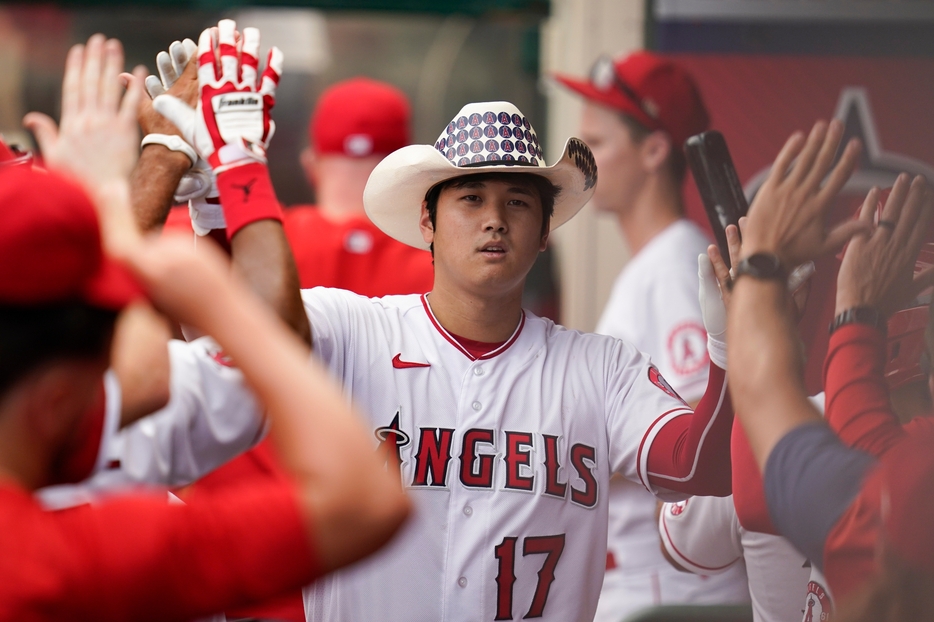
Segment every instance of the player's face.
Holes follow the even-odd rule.
[[[421,227],[425,241],[434,245],[435,285],[466,290],[481,296],[498,296],[521,290],[525,279],[539,252],[544,250],[548,235],[541,235],[543,215],[540,198],[534,187],[522,182],[521,175],[515,175],[516,181],[489,181],[469,182],[462,186],[445,188],[439,195],[434,228],[430,222],[426,208],[422,210]]]
[[[645,177],[639,144],[634,142],[629,128],[620,118],[620,113],[602,105],[585,101],[579,133],[581,138],[591,148],[599,172],[600,180],[596,187],[592,202],[598,210],[622,213],[632,204],[642,187]]]

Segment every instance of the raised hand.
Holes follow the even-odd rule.
[[[874,187],[868,194],[860,211],[859,220],[867,231],[854,237],[847,247],[838,275],[836,301],[836,314],[858,306],[872,307],[886,316],[891,315],[925,288],[934,284],[934,268],[930,267],[914,276],[915,263],[921,246],[928,234],[934,212],[934,192],[920,175],[910,181],[906,173],[898,177],[887,199],[877,224],[873,227],[873,222],[880,196],[879,190]]]
[[[48,115],[33,112],[26,115],[24,125],[34,133],[45,163],[50,168],[60,170],[78,179],[92,195],[114,181],[126,181],[138,156],[139,142],[136,113],[143,95],[142,80],[145,69],[139,66],[134,73],[141,79],[132,82],[125,95],[119,77],[124,61],[122,45],[115,39],[107,40],[99,33],[89,39],[87,45],[74,45],[68,53],[62,90],[62,111],[60,128]]]
[[[182,176],[174,193],[174,200],[179,203],[188,203],[192,227],[199,236],[207,235],[212,229],[224,229],[226,224],[215,177],[211,166],[190,147],[191,168]],[[196,106],[198,101],[197,46],[190,38],[182,41],[174,41],[166,51],[160,51],[155,59],[159,76],[151,75],[145,79],[146,89],[152,99],[167,94],[178,98],[189,106]],[[178,128],[154,109],[151,102],[144,101],[141,107],[140,123],[146,133],[180,134]]]
[[[254,28],[245,28],[241,39],[237,39],[236,24],[231,20],[221,20],[216,28],[203,31],[198,44],[198,71],[199,93],[197,108],[192,107],[172,95],[159,95],[153,102],[155,109],[177,126],[182,135],[211,166],[216,173],[248,163],[266,161],[266,147],[276,127],[270,117],[270,111],[274,104],[275,91],[282,69],[282,53],[275,46],[270,50],[266,67],[260,77],[258,73],[259,31]]]
[[[46,166],[66,173],[81,183],[93,200],[98,210],[104,244],[109,253],[119,256],[139,242],[140,234],[130,208],[128,179],[138,156],[139,142],[136,113],[143,96],[142,83],[146,68],[137,67],[124,96],[119,76],[124,64],[123,48],[119,41],[96,34],[89,39],[87,45],[74,45],[67,56],[62,91],[62,114],[60,127],[49,117],[40,113],[29,113],[24,119],[24,125],[34,133]]]
[[[847,144],[836,166],[831,167],[843,133],[843,125],[838,119],[829,123],[817,122],[806,139],[799,133],[792,134],[779,154],[766,181],[757,194],[750,208],[743,246],[743,256],[761,252],[776,254],[786,270],[839,248],[854,235],[869,228],[865,222],[856,220],[846,222],[828,231],[825,224],[825,218],[834,198],[854,170],[860,150],[859,141],[853,140]]]

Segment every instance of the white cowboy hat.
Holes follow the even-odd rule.
[[[371,173],[364,191],[365,210],[370,220],[388,235],[410,246],[427,249],[419,227],[421,207],[429,190],[438,183],[460,176],[492,172],[529,173],[540,175],[560,187],[551,221],[551,229],[557,228],[576,214],[592,196],[597,179],[597,169],[590,149],[580,139],[572,138],[567,141],[562,158],[552,166],[546,166],[537,136],[527,119],[516,106],[508,102],[484,102],[465,105],[433,145],[414,145],[403,147],[384,158]]]

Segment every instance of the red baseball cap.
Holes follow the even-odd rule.
[[[321,96],[312,115],[309,127],[309,137],[315,152],[319,154],[339,154],[351,157],[362,157],[370,155],[385,155],[410,144],[410,106],[407,98],[400,90],[388,84],[363,77],[357,77],[332,85]]]
[[[615,59],[605,56],[598,59],[594,65],[588,80],[582,80],[565,75],[554,75],[557,81],[592,101],[597,102],[625,113],[650,130],[663,130],[670,135],[674,144],[680,148],[689,137],[704,131],[709,127],[709,117],[696,84],[684,69],[667,59],[646,51],[639,51],[627,56]]]
[[[82,300],[90,305],[118,311],[143,293],[141,288],[125,267],[105,255],[102,248],[97,214],[88,197],[80,187],[56,173],[23,166],[0,168],[0,207],[0,304],[31,306],[69,300]]]

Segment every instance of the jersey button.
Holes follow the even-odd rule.
[[[461,588],[465,588],[467,586],[468,582],[467,578],[463,576],[459,578],[457,582],[458,584]]]
[[[473,512],[472,507],[468,505],[464,507],[463,512],[466,516],[471,516]]]
[[[478,411],[482,408],[482,404],[478,401],[474,401],[472,404],[472,408],[476,411]]]
[[[474,367],[473,374],[477,376],[482,376],[484,373],[482,367],[478,366]]]

